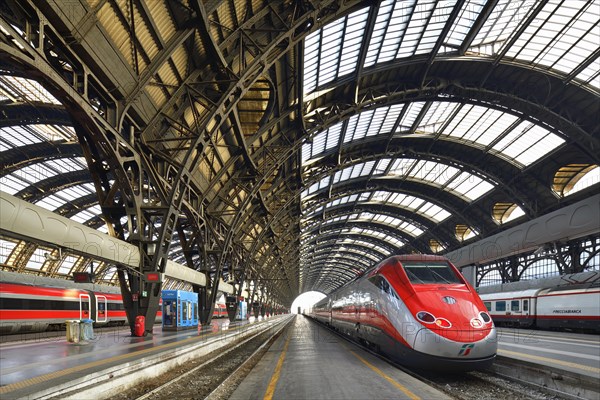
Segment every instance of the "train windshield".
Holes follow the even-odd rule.
[[[402,264],[406,272],[411,283],[418,284],[430,284],[434,283],[436,284],[443,283],[450,284],[463,283],[446,262],[403,262]]]

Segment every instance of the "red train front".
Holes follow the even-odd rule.
[[[467,370],[487,368],[493,361],[497,352],[496,331],[492,321],[477,293],[464,279],[458,270],[444,257],[424,255],[393,256],[367,272],[361,277],[333,293],[314,307],[313,316],[341,331],[369,343],[404,365],[428,369]]]

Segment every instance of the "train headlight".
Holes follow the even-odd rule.
[[[484,322],[480,319],[476,317],[477,318],[472,318],[470,321],[470,325],[474,328],[481,328],[484,326]]]
[[[449,328],[453,325],[447,319],[443,318],[438,318],[435,320],[435,324],[439,327],[445,328]]]
[[[436,320],[435,316],[428,312],[422,311],[416,314],[417,319],[422,322],[427,324],[431,324],[435,322]]]
[[[485,323],[489,323],[491,322],[491,318],[489,314],[486,312],[480,312],[479,314],[481,318]]]

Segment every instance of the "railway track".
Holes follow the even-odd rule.
[[[131,399],[144,400],[148,399],[153,400],[180,398],[209,398],[213,399],[228,398],[237,385],[254,366],[286,327],[291,318],[276,322],[269,328],[238,342],[225,350],[221,349],[180,367],[173,369],[156,380],[148,381],[113,398],[119,400]]]

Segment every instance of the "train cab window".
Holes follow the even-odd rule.
[[[497,301],[495,305],[495,310],[498,311],[506,311],[506,302],[504,301]]]
[[[403,262],[402,264],[410,281],[414,284],[451,283],[463,283],[460,279],[450,267],[448,263],[444,262],[431,262],[427,263],[423,262],[417,262],[409,263]]]
[[[529,303],[529,300],[523,300],[523,310],[524,312],[528,312],[529,311],[528,307]]]
[[[492,309],[491,302],[487,301],[485,302],[484,303],[484,304],[486,308],[488,311],[492,311]]]
[[[511,311],[514,312],[520,312],[520,301],[518,300],[512,300],[511,303]]]

